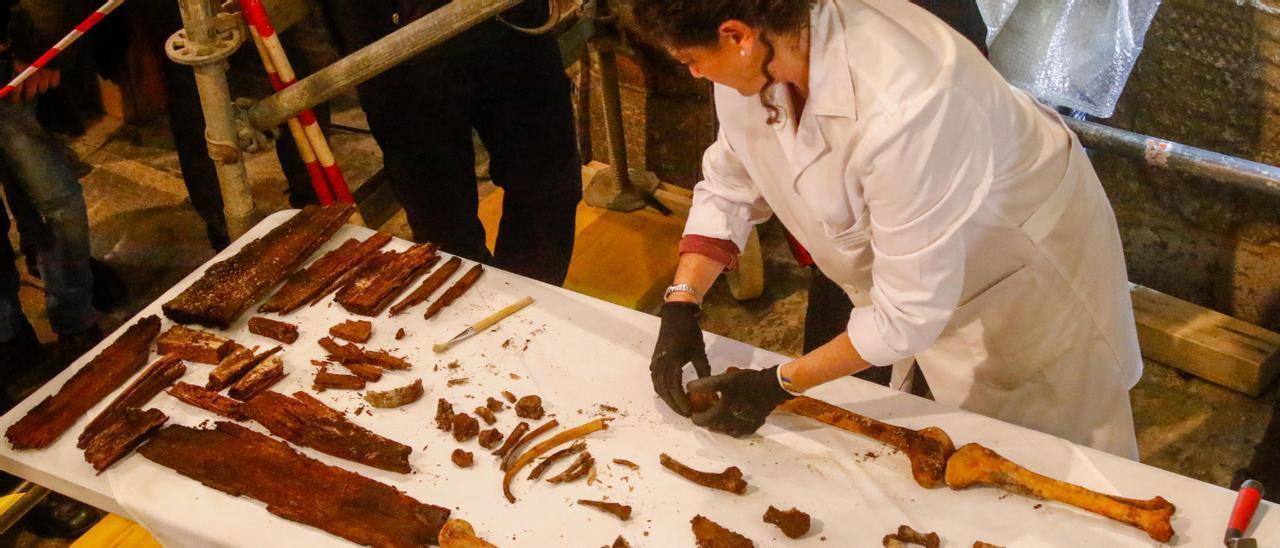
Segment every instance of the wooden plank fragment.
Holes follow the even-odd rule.
[[[335,301],[352,313],[367,316],[376,316],[390,304],[392,300],[402,292],[417,275],[440,259],[433,245],[428,243],[415,245],[403,252],[386,251],[370,261],[370,265],[336,294]]]
[[[249,319],[248,324],[248,328],[251,333],[269,338],[287,344],[295,343],[299,336],[298,326],[294,324],[256,316]]]
[[[372,323],[367,320],[349,320],[344,322],[330,327],[329,332],[331,336],[362,344],[368,341],[372,333]]]
[[[116,462],[130,453],[168,420],[168,416],[154,408],[145,411],[135,408],[128,408],[115,413],[109,424],[99,433],[93,437],[84,451],[85,460],[100,474]]]
[[[263,391],[272,386],[285,376],[283,360],[276,356],[272,356],[262,361],[252,369],[246,373],[227,391],[232,398],[242,401],[248,401]]]
[[[463,275],[455,284],[450,287],[435,301],[429,306],[424,316],[424,319],[430,319],[465,294],[478,280],[484,272],[483,266],[477,263]]]
[[[1131,293],[1141,350],[1144,357],[1255,397],[1264,392],[1280,373],[1280,334],[1141,286],[1133,286]]]
[[[292,443],[312,448],[330,455],[384,470],[403,473],[412,472],[408,460],[413,449],[408,446],[378,435],[349,421],[339,412],[327,406],[304,392],[297,392],[291,397],[272,391],[265,391],[248,402],[243,408],[247,416],[264,427],[273,434]]]
[[[57,392],[39,403],[6,430],[6,437],[15,449],[42,449],[53,443],[82,416],[122,385],[146,363],[151,342],[159,333],[161,320],[155,315],[143,318],[130,327],[117,339],[71,377]]]
[[[162,309],[168,318],[180,324],[198,324],[226,329],[255,301],[304,261],[339,229],[355,211],[354,204],[335,204],[328,206],[308,206],[264,236],[250,243],[233,256],[209,266],[202,276],[175,298],[163,304]]]
[[[334,289],[333,284],[361,264],[390,241],[392,236],[382,233],[376,233],[362,242],[353,238],[348,240],[307,267],[289,276],[284,285],[257,310],[264,312],[287,314]]]
[[[395,316],[412,307],[424,302],[448,280],[461,266],[462,261],[459,257],[454,257],[430,274],[419,287],[402,300],[391,307],[389,315]]]
[[[355,375],[350,375],[329,373],[326,369],[322,368],[316,375],[313,382],[313,389],[317,392],[322,392],[328,389],[357,390],[365,389],[366,381],[360,377]]]
[[[205,330],[193,329],[180,325],[174,325],[156,339],[157,352],[163,355],[171,354],[188,361],[216,365],[236,348],[236,343],[228,338]]]
[[[213,430],[201,430],[173,424],[160,430],[138,451],[145,457],[207,486],[235,496],[246,496],[265,503],[267,511],[283,518],[318,528],[358,544],[374,546],[435,546],[441,528],[451,514],[449,509],[422,503],[387,485],[338,467],[330,466],[295,451],[285,443],[229,422],[219,422]]]
[[[113,421],[117,415],[127,409],[139,409],[166,388],[170,386],[185,374],[187,368],[176,354],[166,354],[151,365],[95,418],[84,429],[78,439],[77,447],[83,449]]]
[[[255,354],[253,350],[241,348],[235,351],[210,372],[206,386],[210,390],[217,392],[235,383],[243,376],[264,361],[282,350],[279,345],[265,352]]]
[[[212,412],[222,417],[237,421],[241,421],[246,419],[242,409],[243,403],[219,394],[208,389],[181,381],[168,390],[169,394],[179,400],[190,405]]]

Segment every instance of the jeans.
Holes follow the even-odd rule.
[[[95,326],[99,314],[92,306],[93,280],[90,268],[90,245],[87,212],[81,187],[73,169],[68,150],[36,121],[33,106],[0,101],[0,180],[7,200],[38,214],[43,226],[34,234],[23,234],[37,252],[37,263],[45,285],[47,314],[54,331],[60,334],[75,334]],[[10,341],[25,322],[18,297],[19,276],[7,235],[8,219],[6,214],[0,226],[6,235],[0,242],[0,322],[0,342]]]

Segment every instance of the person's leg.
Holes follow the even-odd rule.
[[[29,205],[39,216],[45,230],[37,245],[38,267],[44,282],[49,322],[60,336],[79,334],[96,327],[97,313],[92,304],[93,292],[93,279],[90,267],[90,250],[87,212],[81,187],[76,177],[69,157],[53,136],[38,124],[31,107],[0,104],[0,158],[12,180],[8,182],[22,191],[9,197],[11,201],[30,200]]]
[[[518,37],[509,47],[497,48],[485,59],[476,59],[474,69],[482,80],[482,103],[478,109],[477,130],[490,155],[490,174],[494,182],[504,190],[503,213],[495,250],[495,264],[501,268],[555,285],[563,284],[572,257],[577,206],[581,199],[581,165],[577,148],[570,86],[554,42],[544,38]]]
[[[209,155],[205,137],[205,123],[193,71],[190,67],[166,61],[161,64],[167,91],[170,126],[184,181],[193,207],[205,223],[208,237],[213,248],[219,251],[231,243],[223,212],[223,203],[215,165]],[[151,45],[159,51],[169,36],[183,26],[176,2],[169,0],[146,0],[135,5],[146,11]]]
[[[0,202],[0,412],[7,412],[14,402],[10,396],[13,381],[25,368],[40,358],[42,351],[36,334],[23,313],[19,297],[20,277],[15,262],[16,258],[8,236],[10,226],[9,217],[2,202]]]
[[[470,117],[477,85],[463,68],[450,67],[446,60],[431,63],[403,66],[383,74],[360,87],[361,101],[376,139],[384,154],[384,165],[394,192],[406,213],[416,241],[434,243],[444,251],[487,263],[492,259],[485,245],[484,229],[476,215],[478,200]]]

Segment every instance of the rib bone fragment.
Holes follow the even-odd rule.
[[[522,468],[546,452],[560,445],[583,437],[597,431],[608,429],[608,419],[597,419],[563,431],[531,448],[530,450],[516,458],[506,472],[503,479],[503,491],[508,501],[514,503],[516,500],[510,489],[510,483]],[[526,439],[533,437],[529,435]],[[554,423],[554,420],[547,424]]]
[[[932,489],[943,486],[946,482],[947,459],[955,452],[954,444],[944,431],[935,427],[928,427],[917,431],[885,423],[812,398],[801,396],[782,404],[780,409],[843,429],[882,442],[903,452],[910,461],[914,479],[923,487]]]
[[[731,466],[719,473],[714,473],[699,471],[689,467],[677,461],[663,452],[659,457],[662,465],[685,479],[706,487],[727,491],[739,495],[743,495],[748,487],[747,483],[743,478],[741,470],[735,466]]]
[[[946,482],[953,490],[982,485],[998,487],[1010,492],[1063,503],[1124,523],[1142,530],[1158,542],[1168,542],[1174,534],[1170,520],[1176,507],[1160,496],[1147,500],[1136,500],[1098,493],[1076,485],[1049,478],[1026,469],[1004,458],[992,450],[972,442],[960,448],[948,461],[946,472]]]
[[[577,504],[594,508],[612,514],[622,521],[628,521],[631,516],[632,508],[628,505],[613,502],[579,499]]]

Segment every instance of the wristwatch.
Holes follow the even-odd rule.
[[[669,286],[665,291],[663,297],[665,302],[669,298],[671,294],[679,292],[690,294],[695,298],[697,304],[701,305],[703,297],[695,288],[688,284],[682,283]]]

